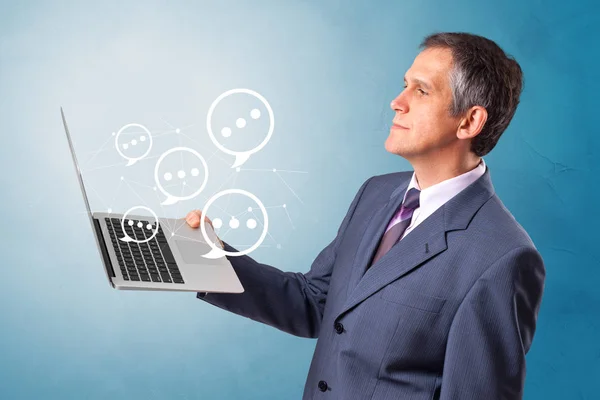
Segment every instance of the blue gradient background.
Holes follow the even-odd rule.
[[[600,146],[597,124],[599,8],[593,1],[548,2],[414,1],[221,1],[0,2],[0,166],[2,275],[0,281],[0,399],[300,399],[315,343],[225,312],[195,299],[193,293],[119,292],[107,285],[71,164],[59,116],[59,107],[64,105],[78,149],[82,155],[99,148],[112,130],[135,120],[165,130],[161,118],[183,125],[195,124],[188,132],[208,154],[214,153],[203,126],[209,104],[222,92],[239,86],[258,90],[271,102],[277,119],[273,140],[244,166],[251,168],[276,168],[309,172],[283,176],[298,198],[273,174],[240,175],[237,186],[258,191],[267,204],[287,203],[292,225],[281,209],[272,211],[272,238],[254,253],[255,258],[287,271],[307,271],[318,252],[332,239],[356,190],[368,176],[411,168],[405,160],[386,153],[383,146],[392,116],[388,103],[401,90],[403,73],[411,65],[421,38],[434,31],[467,31],[493,38],[522,64],[526,81],[521,103],[512,123],[493,152],[486,157],[498,195],[532,237],[547,263],[547,283],[535,339],[528,357],[525,399],[595,399],[600,377],[598,231],[600,216],[593,208],[600,200],[597,157]],[[105,169],[106,174],[85,176],[103,193],[114,193],[114,168]],[[215,174],[207,193],[215,192],[220,179],[230,173],[231,156],[210,163]],[[168,209],[180,217],[189,209],[203,207],[202,198]],[[126,191],[116,206],[121,213],[137,200]],[[91,197],[93,207],[102,209],[102,201]]]

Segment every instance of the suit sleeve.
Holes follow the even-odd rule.
[[[259,263],[247,255],[228,258],[243,286],[245,291],[239,294],[223,293],[198,293],[197,297],[213,305],[234,313],[271,326],[288,333],[302,337],[316,338],[319,332],[334,264],[339,244],[370,179],[363,183],[351,204],[337,232],[335,239],[319,253],[307,273],[284,272],[270,265]],[[224,242],[225,250],[232,252],[239,251]]]
[[[512,250],[495,262],[476,282],[460,305],[452,323],[447,344],[441,389],[440,400],[478,400],[482,399],[497,400],[509,400],[522,399],[526,369],[525,355],[529,351],[533,338],[544,286],[545,270],[541,256],[534,247],[521,247]]]

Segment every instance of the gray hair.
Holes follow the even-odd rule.
[[[460,32],[445,32],[431,34],[423,40],[419,47],[423,49],[438,48],[450,49],[453,59],[453,67],[449,77],[452,91],[453,100],[449,110],[450,115],[454,117],[462,115],[473,106],[482,106],[487,110],[488,118],[481,132],[472,140],[471,151],[481,157],[489,153],[495,146],[512,119],[519,103],[523,85],[523,74],[520,66],[514,58],[508,55],[493,41],[478,35]]]

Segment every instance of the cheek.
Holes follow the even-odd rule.
[[[438,107],[427,107],[425,108],[419,109],[414,118],[415,130],[424,138],[433,138],[436,136],[447,130],[449,122],[449,118],[446,111],[441,109]]]
[[[413,129],[415,134],[417,134],[417,138],[421,141],[425,140],[425,138],[429,136],[432,130],[435,125],[436,117],[434,114],[427,110],[419,110],[418,114],[414,116],[413,123]]]

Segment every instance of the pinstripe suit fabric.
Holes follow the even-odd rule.
[[[245,289],[243,294],[210,293],[198,299],[297,336],[318,338],[304,390],[303,400],[337,399],[468,400],[521,399],[525,376],[525,356],[532,343],[545,280],[544,263],[532,240],[494,193],[489,167],[485,174],[439,208],[368,269],[368,264],[373,257],[386,227],[401,203],[413,171],[373,176],[363,184],[351,204],[334,240],[319,253],[307,273],[285,272],[245,256],[229,258]],[[238,251],[226,244],[227,251]]]

